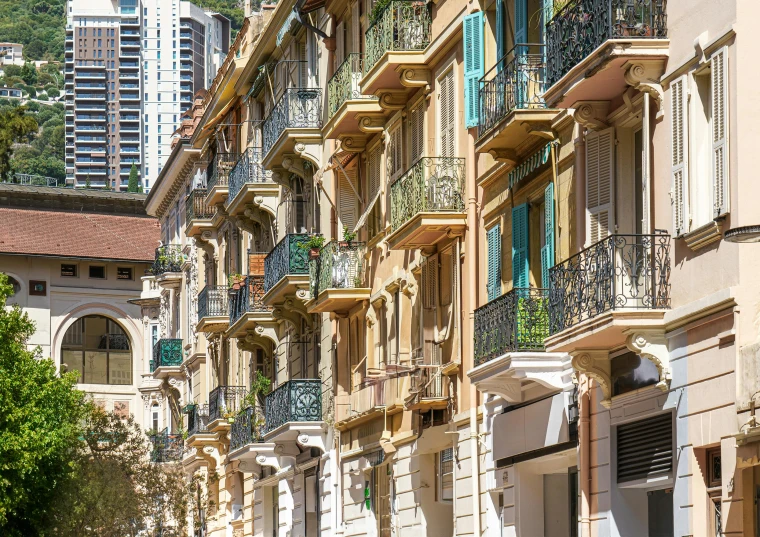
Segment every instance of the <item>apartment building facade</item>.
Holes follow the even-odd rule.
[[[162,289],[161,338],[184,338],[185,353],[147,379],[172,407],[172,431],[187,436],[183,462],[189,475],[202,475],[205,509],[188,527],[205,535],[361,535],[616,536],[757,535],[758,450],[756,344],[755,226],[748,166],[753,121],[751,51],[740,44],[757,7],[736,1],[678,3],[655,0],[500,1],[482,4],[396,0],[380,3],[326,0],[281,4],[249,16],[209,91],[197,104],[193,133],[177,143],[148,201],[149,212],[161,218],[165,235],[157,262],[179,255],[177,266],[154,275]]]
[[[0,43],[0,65],[17,65],[22,66],[24,65],[23,50],[23,44],[3,42],[5,43]]]
[[[178,127],[180,114],[190,106],[192,93],[206,87],[229,43],[229,21],[221,15],[206,12],[188,2],[139,2],[127,0],[96,7],[90,3],[73,0],[67,3],[67,19],[65,49],[66,153],[67,182],[75,186],[125,191],[133,164],[137,167],[143,188],[148,191],[162,163],[158,156],[170,150],[170,135]],[[181,73],[180,50],[184,46],[180,34],[189,33],[192,57],[185,74]],[[163,61],[159,50],[161,21],[164,25]],[[155,163],[151,177],[150,161]]]

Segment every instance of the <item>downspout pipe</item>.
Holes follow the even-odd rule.
[[[591,537],[590,518],[590,500],[591,486],[590,463],[590,412],[591,396],[590,392],[592,388],[590,385],[591,380],[583,373],[579,383],[579,393],[578,397],[579,409],[579,448],[580,470],[579,480],[580,482],[581,504],[580,522],[581,528],[581,537]]]

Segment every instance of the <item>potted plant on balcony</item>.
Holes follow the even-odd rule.
[[[357,233],[351,230],[346,226],[344,226],[343,233],[343,240],[339,242],[339,247],[349,247],[354,240],[356,239]]]
[[[233,274],[228,276],[228,286],[231,291],[236,291],[240,289],[244,285],[245,281],[245,276],[238,274]]]
[[[251,407],[255,407],[260,406],[259,396],[265,396],[271,392],[271,380],[264,375],[261,371],[256,371],[256,375],[252,378],[250,390],[244,400],[244,407],[250,406]]]
[[[325,242],[325,238],[320,235],[312,235],[305,241],[298,243],[298,247],[303,249],[308,250],[310,259],[315,259],[319,258],[321,248],[322,248]]]

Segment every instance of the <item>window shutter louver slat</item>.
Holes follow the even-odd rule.
[[[488,301],[493,300],[501,295],[501,235],[500,224],[497,224],[487,231],[488,278],[487,287]]]
[[[306,49],[306,43],[298,43],[299,61],[300,59],[299,68],[299,87],[304,88],[308,88],[310,85],[308,79],[308,69]]]
[[[712,83],[711,100],[712,132],[713,170],[712,169],[714,213],[716,217],[728,212],[729,201],[728,196],[728,154],[727,131],[727,93],[728,87],[727,58],[728,50],[726,46],[720,51],[715,53],[711,59],[711,79]]]
[[[336,33],[337,38],[336,41],[335,65],[335,69],[339,68],[345,58],[344,47],[345,32],[344,29],[344,22],[342,21],[337,24]]]
[[[545,224],[545,243],[541,250],[542,273],[542,286],[549,289],[549,269],[554,265],[555,253],[554,226],[554,185],[550,183],[546,188],[544,193],[545,201],[544,209],[545,211],[545,216],[544,220]]]
[[[515,18],[515,44],[522,44],[527,42],[527,0],[514,0]]]
[[[417,161],[417,159],[423,155],[424,147],[424,99],[410,111],[410,128],[411,144],[410,165]]]
[[[345,170],[346,174],[350,178],[351,184],[349,184],[349,179],[344,175],[342,171],[338,170],[339,176],[339,193],[338,197],[340,220],[340,228],[339,233],[342,238],[343,234],[343,227],[347,227],[351,231],[353,231],[358,219],[358,209],[356,197],[351,185],[356,185],[356,166]]]
[[[369,194],[368,199],[372,200],[380,189],[380,174],[381,152],[380,145],[370,152],[369,161]]]
[[[523,204],[512,209],[512,254],[513,288],[528,288],[530,284],[529,279],[529,260],[528,243],[529,239],[528,230],[528,204]]]
[[[688,126],[687,105],[686,76],[684,75],[671,84],[671,116],[672,160],[671,174],[672,184],[673,226],[674,234],[678,236],[688,231],[688,198],[686,194],[688,190],[688,148],[686,143],[687,139]]]
[[[614,153],[614,127],[598,132],[586,132],[586,194],[588,227],[587,228],[587,240],[589,244],[593,244],[609,235],[612,221],[613,199]]]
[[[424,302],[424,307],[427,309],[431,309],[435,307],[437,303],[437,289],[438,285],[437,281],[438,269],[438,258],[437,254],[429,257],[423,267],[422,278],[423,276]]]
[[[451,69],[441,80],[441,86],[439,112],[439,126],[441,133],[440,155],[443,157],[454,157],[455,135],[455,116],[454,73]]]
[[[464,51],[464,86],[465,108],[465,128],[477,127],[479,114],[479,81],[483,76],[484,72],[483,65],[483,54],[484,50],[483,37],[483,25],[484,21],[482,11],[464,17],[464,37],[463,41]]]
[[[617,479],[618,483],[666,475],[671,472],[673,464],[673,457],[672,416],[669,412],[655,417],[618,426],[616,431],[617,447]]]

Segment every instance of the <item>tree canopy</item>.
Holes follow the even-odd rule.
[[[0,110],[0,178],[6,179],[10,170],[10,163],[14,144],[24,142],[28,142],[33,135],[38,130],[38,126],[37,122],[32,115],[28,114],[25,107],[20,106]]]

